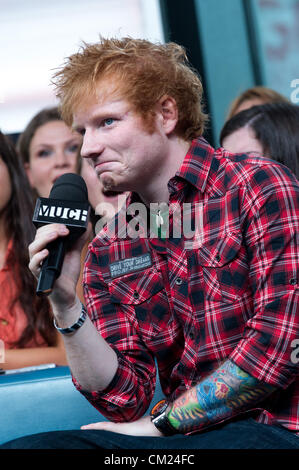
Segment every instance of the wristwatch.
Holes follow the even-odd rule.
[[[73,333],[81,327],[85,321],[87,317],[87,312],[85,307],[81,302],[81,313],[79,318],[76,323],[75,323],[69,327],[65,328],[61,328],[56,324],[55,317],[53,320],[54,326],[61,334],[66,335]]]
[[[169,403],[166,399],[163,399],[158,402],[152,409],[150,413],[151,419],[151,420],[158,430],[165,436],[170,436],[178,433],[178,432],[171,424],[168,419],[167,414],[167,410]]]

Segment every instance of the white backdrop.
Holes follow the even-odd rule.
[[[44,107],[57,104],[50,81],[55,69],[63,63],[64,58],[77,51],[82,41],[89,42],[96,42],[100,34],[106,37],[114,36],[119,37],[127,35],[138,38],[145,38],[155,41],[164,41],[158,0],[0,0],[0,129],[5,133],[18,133],[23,129],[34,114]]]

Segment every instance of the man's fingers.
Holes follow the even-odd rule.
[[[99,422],[95,423],[91,423],[86,425],[81,426],[81,430],[97,430],[101,429],[104,430],[104,429],[108,430],[112,430],[110,424],[112,423],[106,422]]]
[[[161,437],[162,435],[155,426],[152,422],[149,416],[145,416],[134,422],[128,422],[116,423],[108,421],[93,423],[85,425],[80,428],[83,430],[103,430],[122,434],[138,436],[146,436]]]
[[[36,254],[31,258],[28,266],[33,275],[37,278],[39,275],[41,269],[41,265],[44,260],[48,255],[49,253],[47,249],[44,249]]]
[[[30,259],[36,254],[40,251],[44,249],[50,242],[60,237],[61,236],[65,236],[69,234],[69,230],[64,226],[59,227],[57,223],[57,227],[51,225],[45,226],[41,228],[36,232],[36,236],[33,242],[29,246],[29,255]]]
[[[28,246],[29,252],[29,258],[30,260],[28,266],[31,271],[35,277],[38,277],[40,271],[40,267],[43,260],[47,257],[49,253],[46,248],[49,243],[62,236],[68,235],[69,231],[64,225],[56,224],[52,224],[50,225],[44,226],[37,230],[35,238],[33,242]]]

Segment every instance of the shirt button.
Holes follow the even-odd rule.
[[[135,299],[139,299],[139,293],[136,291],[134,291],[133,296]]]
[[[221,258],[221,257],[218,253],[215,257],[216,262],[219,262]]]
[[[295,278],[291,278],[289,281],[290,284],[292,285],[296,285],[297,281],[297,279]]]
[[[175,281],[175,284],[179,286],[183,283],[183,280],[182,279],[178,277]]]

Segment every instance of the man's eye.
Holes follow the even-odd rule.
[[[109,126],[113,124],[115,120],[112,118],[108,118],[104,120],[103,123],[105,126]]]

